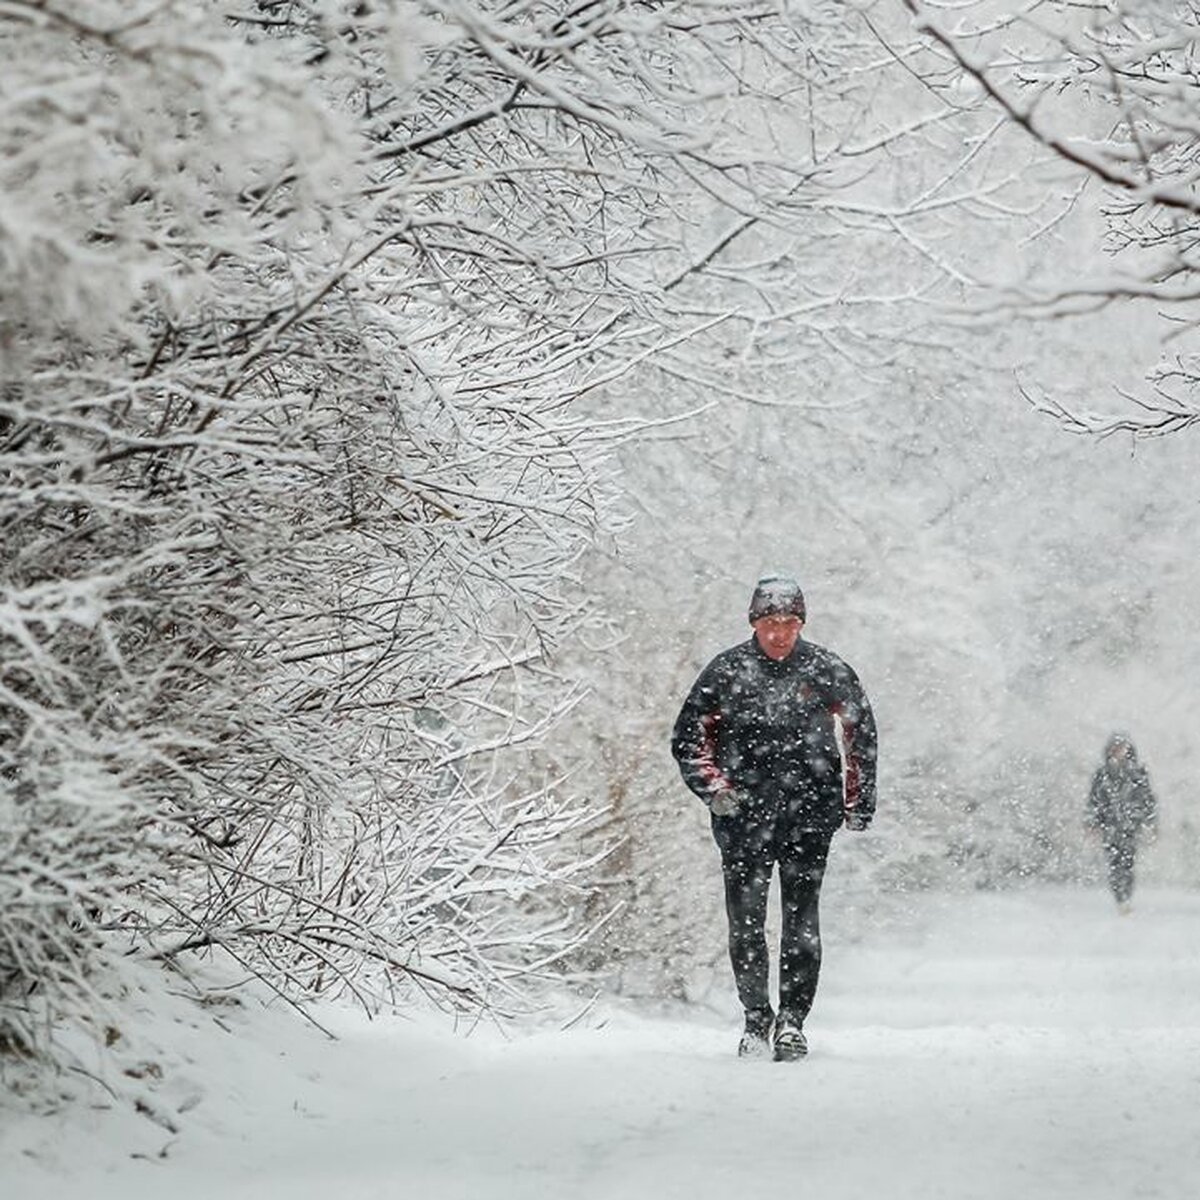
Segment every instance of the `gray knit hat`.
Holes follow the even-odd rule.
[[[795,615],[803,622],[806,618],[805,600],[801,588],[795,579],[780,575],[768,575],[758,581],[750,603],[749,620],[752,624],[760,618],[771,615]]]

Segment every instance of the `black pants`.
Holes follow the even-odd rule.
[[[1128,901],[1132,896],[1134,884],[1134,866],[1136,851],[1136,832],[1113,829],[1106,829],[1103,834],[1104,849],[1108,872],[1108,884],[1114,898],[1119,904]]]
[[[782,908],[779,1010],[802,1022],[811,1009],[817,986],[821,962],[819,896],[833,831],[824,830],[790,830],[782,835],[771,821],[761,825],[738,818],[713,818],[714,835],[721,850],[729,931],[729,952],[739,998],[747,1012],[769,1009],[769,956],[764,929],[772,870],[778,865]]]

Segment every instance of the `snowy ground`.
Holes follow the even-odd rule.
[[[1200,1194],[1200,894],[1144,891],[1132,916],[1118,917],[1099,891],[1041,890],[1017,894],[920,897],[864,941],[845,941],[828,910],[826,973],[809,1029],[812,1054],[801,1064],[742,1063],[733,1058],[733,1010],[653,1018],[610,1009],[592,1019],[604,1024],[506,1040],[483,1028],[465,1040],[425,1023],[338,1016],[340,1040],[333,1043],[279,1010],[231,1017],[228,1033],[189,1020],[187,1006],[146,1019],[174,1021],[187,1062],[160,1087],[162,1101],[186,1110],[178,1137],[118,1108],[19,1117],[0,1106],[0,1196],[5,1200],[191,1200],[317,1200],[538,1200],[805,1195],[827,1200],[953,1200],[1189,1198]]]

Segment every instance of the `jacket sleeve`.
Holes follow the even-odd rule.
[[[1144,768],[1139,766],[1136,778],[1134,795],[1138,822],[1142,827],[1152,827],[1156,824],[1157,814],[1156,798],[1150,784],[1148,774]]]
[[[691,689],[675,722],[671,744],[672,753],[677,762],[683,779],[688,788],[707,804],[714,794],[733,786],[717,764],[717,747],[722,717],[722,673],[715,661],[703,671]]]
[[[1086,806],[1085,819],[1085,826],[1090,829],[1102,829],[1109,821],[1103,785],[1103,767],[1094,772]]]
[[[877,728],[872,709],[856,673],[847,664],[839,663],[835,675],[835,696],[833,710],[840,726],[844,759],[844,785],[843,802],[846,813],[854,812],[862,821],[869,822],[874,815],[876,806]]]

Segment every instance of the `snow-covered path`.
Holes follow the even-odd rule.
[[[0,1136],[0,1195],[6,1200],[109,1198],[304,1200],[537,1200],[805,1195],[834,1200],[874,1197],[968,1200],[1190,1198],[1200,1193],[1200,895],[1178,892],[1145,893],[1132,917],[1119,918],[1098,892],[1043,890],[1018,894],[922,897],[860,943],[842,941],[828,912],[826,974],[810,1027],[811,1057],[801,1064],[742,1063],[731,1056],[737,1028],[711,1015],[653,1019],[612,1011],[603,1027],[550,1032],[508,1041],[483,1031],[467,1040],[405,1021],[366,1024],[346,1014],[339,1043],[328,1043],[284,1017],[253,1019],[254,1039],[188,1026],[195,1063],[183,1075],[198,1101],[180,1138],[102,1111],[82,1124],[26,1119]]]

